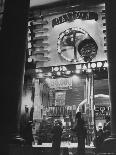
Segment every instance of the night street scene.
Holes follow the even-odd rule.
[[[1,110],[0,115],[1,119],[0,146],[0,154],[3,155],[116,155],[116,81],[116,72],[115,65],[116,61],[115,46],[116,25],[115,20],[115,5],[112,5],[110,0],[21,0],[0,0],[0,37],[1,59],[1,105]]]

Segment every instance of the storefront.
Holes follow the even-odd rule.
[[[69,6],[70,5],[65,6],[46,9],[42,8],[32,8],[29,24],[28,39],[28,60],[31,64],[31,61],[36,64],[35,75],[33,79],[35,91],[34,98],[34,112],[33,117],[35,124],[35,128],[38,132],[41,122],[46,120],[51,123],[51,128],[55,119],[60,119],[62,122],[64,130],[68,133],[72,127],[73,127],[75,120],[75,115],[78,108],[81,103],[85,100],[87,104],[83,108],[84,113],[89,117],[84,120],[88,123],[88,128],[91,133],[93,139],[94,136],[95,124],[95,115],[97,115],[96,110],[94,110],[94,95],[99,94],[104,94],[100,92],[100,89],[104,91],[106,90],[105,94],[108,96],[108,85],[107,81],[102,89],[100,85],[98,93],[94,92],[98,90],[98,89],[94,87],[100,83],[95,81],[107,78],[107,47],[106,40],[105,7],[105,3],[96,5],[84,6],[79,5]],[[74,139],[70,136],[71,134],[69,132],[67,139],[74,142]]]

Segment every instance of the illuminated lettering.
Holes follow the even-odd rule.
[[[73,11],[75,12],[70,12],[63,15],[59,17],[52,20],[52,27],[55,27],[53,26],[58,25],[65,22],[71,22],[72,20],[79,19],[86,20],[90,20],[95,19],[93,20],[98,20],[98,14],[95,12],[79,12]]]

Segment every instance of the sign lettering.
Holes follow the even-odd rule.
[[[91,19],[98,20],[98,14],[95,12],[79,12],[73,11],[75,12],[70,12],[63,15],[57,18],[54,18],[52,21],[52,27],[55,27],[53,26],[58,25],[62,23],[72,21],[76,19],[89,20],[93,20]]]

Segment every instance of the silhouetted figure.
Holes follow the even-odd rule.
[[[73,127],[75,128],[71,130],[75,132],[78,139],[78,148],[77,149],[78,155],[85,155],[85,139],[87,135],[87,131],[85,125],[85,123],[81,116],[81,112],[78,112],[76,115],[75,119],[76,123],[75,127]]]
[[[53,154],[55,155],[59,155],[60,154],[60,150],[61,138],[63,129],[62,128],[62,123],[57,121],[56,121],[54,126],[52,130],[53,137],[52,138],[52,144]]]
[[[98,127],[98,131],[95,133],[97,134],[96,137],[96,149],[97,153],[100,152],[100,148],[102,143],[103,143],[104,139],[104,136],[102,127]]]
[[[30,121],[34,122],[33,121],[33,116],[34,110],[34,106],[32,106],[30,110]]]
[[[26,106],[25,107],[25,114],[24,112],[21,116],[20,123],[20,134],[24,139],[25,134],[24,136],[25,133],[26,128],[25,130],[26,126],[27,128],[28,123],[30,120],[29,108]]]
[[[104,133],[104,139],[107,139],[111,134],[111,124],[110,117],[108,115],[106,118],[106,123],[104,123],[103,131]]]
[[[25,140],[25,144],[28,145],[32,145],[33,140],[34,141],[32,133],[32,123],[33,122],[29,121],[24,130],[24,135],[23,135]]]

